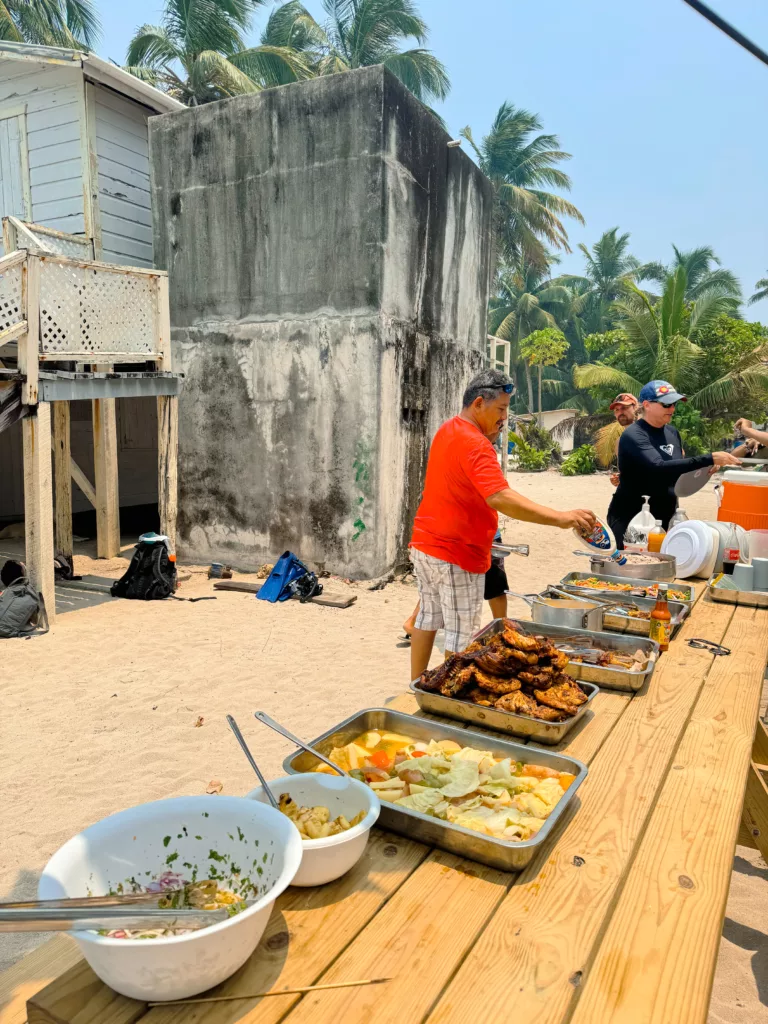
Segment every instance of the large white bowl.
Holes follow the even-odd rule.
[[[352,778],[321,773],[305,773],[280,778],[267,783],[278,800],[281,793],[288,793],[299,806],[328,806],[332,819],[341,814],[350,819],[362,810],[366,812],[362,821],[352,828],[340,834],[321,839],[302,841],[303,852],[302,863],[291,884],[298,886],[314,886],[324,884],[340,877],[352,868],[362,856],[368,841],[370,830],[378,818],[381,807],[379,799],[373,790],[363,783]],[[262,788],[258,787],[246,796],[266,804],[268,799]]]
[[[144,940],[110,938],[94,932],[77,932],[74,936],[87,962],[103,982],[123,995],[140,1000],[184,999],[219,984],[235,972],[254,951],[268,922],[274,900],[291,883],[302,859],[302,842],[292,822],[272,807],[238,797],[194,796],[152,802],[117,813],[85,829],[57,851],[47,863],[38,886],[38,899],[105,894],[121,884],[130,892],[132,877],[142,887],[167,870],[175,870],[189,881],[195,868],[199,878],[208,878],[214,870],[225,887],[235,880],[253,879],[255,904],[224,922],[183,935]]]

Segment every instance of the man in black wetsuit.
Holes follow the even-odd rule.
[[[643,495],[650,495],[650,513],[667,529],[669,520],[677,508],[675,485],[682,474],[701,468],[740,464],[739,460],[726,451],[685,458],[679,431],[671,424],[677,402],[687,400],[667,381],[655,380],[645,385],[639,393],[640,418],[623,432],[618,445],[619,484],[610,504],[607,517],[619,547],[623,547],[624,534],[631,519],[642,510]]]

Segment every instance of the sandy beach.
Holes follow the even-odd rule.
[[[224,720],[233,713],[267,775],[276,776],[291,746],[255,722],[251,711],[261,707],[298,734],[309,739],[359,708],[380,705],[408,687],[410,650],[397,637],[416,600],[416,587],[398,582],[372,593],[365,584],[326,579],[328,593],[356,594],[356,604],[340,611],[292,602],[272,606],[246,594],[218,593],[216,601],[144,603],[112,600],[59,615],[52,633],[38,639],[3,641],[0,673],[4,698],[0,732],[5,800],[0,878],[1,898],[34,898],[39,873],[50,855],[77,831],[112,812],[145,801],[176,795],[203,793],[217,779],[227,794],[243,794],[256,783]],[[740,1024],[768,1021],[768,868],[754,851],[738,848],[709,1020]],[[576,542],[572,533],[507,521],[503,527],[505,541],[530,543],[531,558],[509,557],[507,568],[511,589],[534,591],[589,563],[572,555]],[[591,507],[604,514],[612,490],[606,475],[575,479],[547,473],[513,477],[512,484],[535,500],[560,507]],[[76,572],[118,577],[126,560],[95,561],[91,544],[76,545]],[[181,597],[214,594],[203,566],[182,566]],[[6,967],[46,937],[3,937],[0,941],[0,968]],[[711,485],[685,504],[690,516],[716,518]],[[21,550],[17,542],[0,540],[2,554]],[[528,618],[524,604],[512,600],[509,611]]]

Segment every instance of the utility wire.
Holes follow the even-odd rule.
[[[744,48],[764,64],[768,65],[768,54],[717,14],[710,8],[699,0],[682,0],[689,6]]]

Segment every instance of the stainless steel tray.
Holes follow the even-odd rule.
[[[716,602],[755,607],[768,608],[768,592],[764,591],[736,591],[723,589],[714,587],[712,584],[715,577],[713,575],[708,584],[708,591],[711,598]]]
[[[604,559],[593,553],[590,565],[593,574],[602,574],[607,571],[618,577],[624,577],[630,579],[652,579],[656,581],[667,582],[673,581],[676,577],[676,556],[652,553],[654,557],[654,563],[633,564],[628,561],[623,567],[608,559]]]
[[[549,745],[556,745],[585,715],[593,698],[599,691],[599,686],[586,682],[580,683],[588,697],[575,716],[562,722],[549,722],[491,707],[484,707],[471,702],[421,690],[415,680],[410,687],[422,711],[432,714],[478,725],[484,728]]]
[[[589,579],[596,576],[600,579],[610,583],[630,584],[635,588],[642,588],[655,586],[662,581],[644,578],[630,578],[596,573],[570,572],[557,585],[564,589],[571,589],[575,581]],[[674,582],[669,586],[688,595],[683,599],[674,599],[681,603],[687,605],[689,612],[693,605],[695,597],[694,589],[690,584]],[[575,592],[583,596],[588,594],[605,595],[619,599],[627,592],[576,587]]]
[[[603,617],[603,630],[622,634],[649,637],[650,633],[650,620],[635,618],[606,610]],[[690,606],[686,603],[669,600],[668,604],[671,616],[672,633],[674,634],[687,617],[690,611]],[[643,598],[616,593],[617,601],[623,604],[630,604],[640,609],[652,611],[655,606],[655,598]],[[588,591],[583,588],[566,586],[561,589],[582,596],[587,596]]]
[[[457,855],[506,871],[520,871],[528,865],[573,800],[576,791],[587,775],[587,766],[571,757],[450,725],[426,720],[384,708],[368,708],[343,721],[312,741],[310,745],[326,756],[335,747],[344,745],[366,731],[381,730],[404,733],[418,741],[452,740],[463,746],[471,746],[492,752],[495,757],[508,757],[574,774],[575,779],[539,832],[530,840],[517,842],[494,838],[416,811],[382,801],[378,826],[432,846],[437,846]],[[309,753],[297,752],[286,758],[282,766],[290,774],[312,771],[320,762]]]
[[[507,620],[512,622],[520,632],[530,635],[549,637],[554,640],[577,637],[584,640],[585,645],[632,654],[639,649],[650,658],[645,671],[631,671],[617,667],[595,665],[579,662],[569,661],[566,671],[575,681],[592,683],[604,688],[633,692],[639,690],[654,671],[659,653],[659,646],[655,641],[612,633],[572,629],[567,627],[547,625],[523,620]],[[499,631],[501,620],[495,620],[480,631],[475,640]]]

